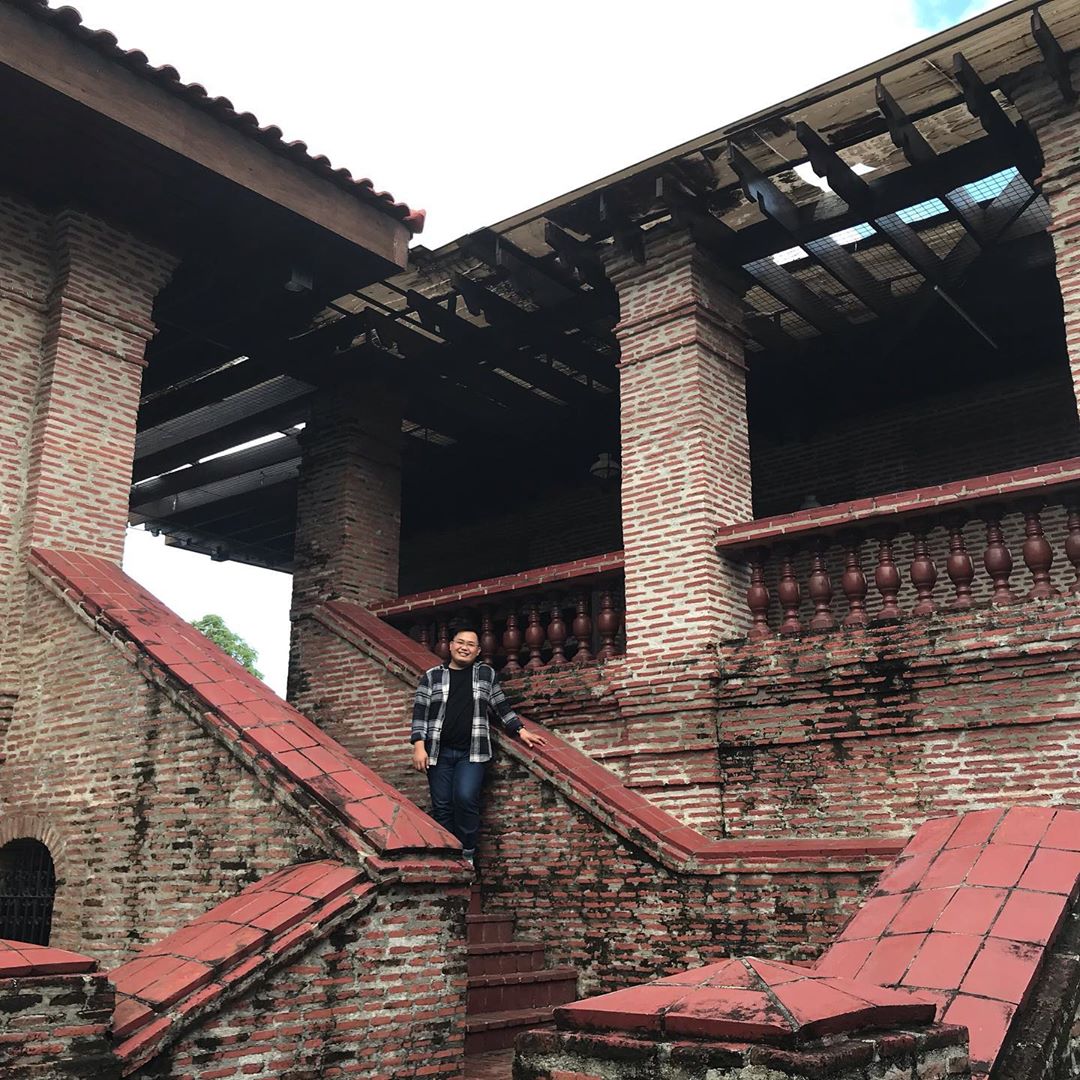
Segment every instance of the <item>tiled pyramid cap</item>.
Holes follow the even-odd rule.
[[[0,939],[0,978],[32,977],[50,975],[90,973],[96,971],[96,962],[91,958],[66,950],[19,941]]]
[[[895,991],[851,979],[819,975],[807,968],[749,957],[728,960],[557,1008],[554,1015],[560,1028],[610,1030],[793,1047],[825,1035],[933,1022],[936,1007],[931,1001],[906,991]]]

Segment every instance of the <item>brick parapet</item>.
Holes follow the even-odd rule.
[[[620,347],[622,510],[626,588],[627,652],[646,652],[657,638],[672,652],[698,652],[741,626],[740,598],[745,586],[745,570],[720,558],[708,539],[718,523],[749,520],[752,516],[745,378],[739,310],[736,299],[719,281],[712,266],[684,232],[658,228],[646,234],[644,263],[616,251],[607,258],[607,271],[620,296],[620,321],[616,329]]]
[[[1057,275],[1064,307],[1065,337],[1075,396],[1080,410],[1080,107],[1063,99],[1056,83],[1045,65],[1039,64],[1012,77],[1007,88],[1013,102],[1037,139],[1044,159],[1041,189],[1049,204],[1052,219],[1048,228],[1054,244]],[[1074,56],[1068,61],[1073,85],[1080,85],[1080,57]]]
[[[114,992],[105,975],[93,971],[93,962],[87,960],[84,971],[8,977],[0,970],[0,1073],[8,1080],[61,1080],[90,1077],[100,1080],[118,1080],[121,1074],[109,1034],[114,1004]]]

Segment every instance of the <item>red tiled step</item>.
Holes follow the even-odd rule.
[[[552,1019],[552,1007],[523,1009],[466,1016],[465,1054],[470,1055],[484,1053],[513,1046],[516,1036],[523,1031],[540,1026],[549,1026]]]
[[[499,942],[509,942],[513,939],[514,920],[512,916],[493,914],[470,914],[466,916],[467,930],[467,940],[469,945]]]
[[[557,968],[545,970],[476,976],[468,979],[467,1015],[480,1015],[555,1006],[575,1000],[577,995],[577,971],[572,968]]]
[[[468,945],[468,973],[469,977],[478,976],[543,970],[545,962],[545,948],[542,942],[520,940]]]

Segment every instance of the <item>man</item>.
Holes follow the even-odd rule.
[[[430,669],[422,676],[415,695],[410,737],[414,770],[427,773],[432,804],[432,817],[461,841],[465,860],[474,861],[480,822],[481,791],[487,763],[492,757],[489,715],[494,713],[508,734],[519,738],[528,747],[546,745],[543,737],[526,730],[503,693],[492,666],[478,662],[480,640],[474,628],[458,628],[450,642],[450,662]]]

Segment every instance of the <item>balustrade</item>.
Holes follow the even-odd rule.
[[[480,659],[500,669],[504,676],[604,661],[621,654],[624,648],[622,607],[623,591],[621,572],[606,571],[589,575],[583,580],[558,580],[559,567],[526,572],[521,576],[544,579],[543,587],[524,587],[497,593],[484,581],[447,590],[456,600],[437,593],[402,599],[375,611],[445,661],[449,659],[449,644],[455,624],[466,622],[477,629],[480,640]],[[607,565],[622,566],[617,554],[607,558]]]
[[[746,597],[749,639],[794,635],[930,616],[936,613],[1038,602],[1080,592],[1080,463],[1060,463],[1061,477],[1044,478],[1053,466],[1041,466],[1000,477],[889,496],[880,510],[872,500],[821,508],[764,521],[722,528],[718,548],[723,556],[745,559],[751,573]]]

